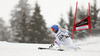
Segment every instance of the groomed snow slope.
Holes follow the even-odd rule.
[[[79,46],[81,49],[82,50],[76,50],[78,51],[73,50],[69,50],[69,49],[64,51],[60,51],[50,50],[38,50],[38,47],[47,47],[51,44],[29,44],[25,43],[27,44],[21,43],[14,43],[4,42],[0,42],[0,56],[100,56],[100,37],[93,37],[91,38],[92,37],[82,40],[76,40],[78,41],[74,43]]]

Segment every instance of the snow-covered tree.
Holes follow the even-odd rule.
[[[74,18],[73,14],[72,7],[70,7],[70,10],[68,14],[69,22],[68,24],[67,22],[68,29],[70,32],[69,33],[70,37],[72,37],[73,29],[74,22]]]
[[[59,22],[58,22],[60,27],[65,29],[66,27],[67,29],[67,24],[64,20],[62,14]]]
[[[94,4],[95,5],[91,6],[91,16],[92,28],[95,29],[96,27],[97,22],[98,18],[99,9],[97,9],[97,7],[96,2],[97,4],[96,0],[94,0]]]
[[[3,18],[0,18],[0,40],[3,41],[7,41],[8,40],[7,33],[7,28],[4,24],[6,23],[1,19]]]
[[[34,10],[32,18],[29,24],[28,25],[28,35],[30,39],[29,41],[35,43],[47,43],[49,41],[47,39],[49,38],[48,35],[46,24],[44,18],[43,20],[43,15],[42,17],[40,7],[36,2],[35,6],[37,7],[34,8],[35,12]]]
[[[27,38],[26,34],[27,36],[27,24],[30,20],[30,10],[31,10],[30,6],[27,2],[29,1],[27,0],[20,0],[18,6],[17,4],[11,14],[12,17],[10,21],[11,21],[11,26],[13,34],[13,37],[15,37],[15,40],[19,42],[26,42]]]

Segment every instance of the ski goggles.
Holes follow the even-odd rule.
[[[52,30],[55,30],[55,28],[52,28]]]

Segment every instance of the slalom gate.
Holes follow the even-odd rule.
[[[76,7],[75,14],[74,23],[73,30],[72,39],[74,39],[74,31],[78,31],[83,30],[90,29],[90,36],[92,36],[91,25],[91,16],[90,13],[91,15],[90,10],[90,3],[88,3],[89,11],[89,16],[88,16],[79,22],[77,23],[75,23],[76,19],[77,9],[78,2],[76,2]]]

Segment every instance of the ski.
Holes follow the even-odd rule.
[[[61,51],[65,51],[62,49],[52,49],[50,48],[38,47],[38,49],[43,50],[52,50]]]

